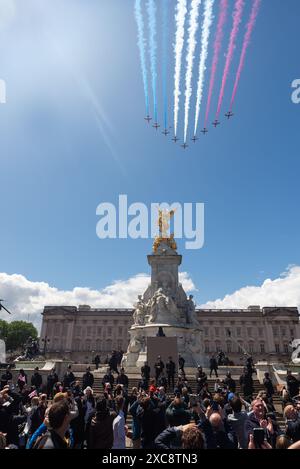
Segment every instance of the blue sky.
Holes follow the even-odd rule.
[[[299,234],[299,130],[300,106],[291,102],[291,82],[300,76],[300,65],[298,53],[300,5],[299,0],[264,0],[249,50],[235,105],[235,117],[185,151],[144,124],[144,100],[133,8],[134,2],[130,0],[50,0],[39,1],[5,0],[0,23],[0,76],[7,84],[7,105],[0,105],[0,157],[1,167],[0,202],[0,273],[22,275],[32,282],[44,282],[63,291],[85,286],[96,290],[148,271],[146,256],[151,250],[151,240],[99,240],[96,235],[96,206],[102,202],[117,203],[119,194],[127,194],[130,202],[205,202],[205,246],[199,251],[187,251],[179,241],[179,250],[183,255],[182,270],[189,273],[198,290],[195,294],[198,304],[223,297],[247,285],[258,286],[268,278],[275,279],[291,265],[300,265]],[[228,86],[222,115],[227,111],[233,77],[232,73]],[[214,109],[218,94],[221,66],[214,96]],[[171,23],[170,42],[175,37]],[[238,53],[232,69],[236,70]],[[159,116],[163,99],[159,99]],[[174,82],[170,73],[170,88]],[[251,3],[247,0],[247,13]]]

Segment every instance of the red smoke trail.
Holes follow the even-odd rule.
[[[214,44],[214,53],[213,57],[211,74],[209,88],[206,111],[205,122],[204,127],[207,127],[207,123],[209,115],[210,108],[212,96],[216,75],[217,68],[219,60],[220,51],[221,51],[224,28],[226,21],[228,6],[228,0],[221,0],[219,11],[219,18],[217,28],[216,36]]]
[[[242,50],[240,61],[237,73],[234,87],[230,106],[230,110],[232,110],[233,105],[236,95],[238,86],[241,76],[242,71],[244,66],[246,54],[249,44],[250,46],[251,37],[255,24],[258,14],[261,2],[261,0],[254,0],[251,13],[249,22],[248,22],[244,40]]]
[[[245,0],[236,0],[233,16],[233,26],[230,37],[225,66],[223,75],[221,88],[219,98],[216,119],[218,119],[220,114],[222,103],[223,101],[225,88],[229,73],[230,67],[233,57],[235,49],[237,36],[239,31],[239,27],[242,20],[243,9],[245,4]]]

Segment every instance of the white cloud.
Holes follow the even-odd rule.
[[[210,308],[246,308],[251,305],[270,306],[297,306],[300,310],[300,266],[289,266],[285,272],[278,278],[273,280],[267,279],[259,286],[250,286],[244,287],[231,294],[226,295],[223,299],[219,299],[207,302],[207,303],[201,307]]]
[[[77,287],[72,290],[67,291],[52,287],[48,284],[43,282],[33,282],[20,275],[9,275],[5,273],[0,273],[0,296],[6,300],[5,305],[12,311],[13,316],[4,319],[11,320],[21,319],[27,320],[29,314],[29,319],[39,328],[41,320],[40,314],[43,310],[44,306],[61,305],[77,306],[81,304],[86,304],[93,307],[124,308],[131,308],[136,301],[139,294],[143,294],[150,282],[150,277],[145,274],[140,274],[125,280],[119,280],[101,290],[95,290],[85,287]],[[196,289],[193,283],[187,272],[179,273],[179,278],[186,292],[190,292]]]

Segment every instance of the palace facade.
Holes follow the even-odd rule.
[[[247,309],[224,309],[220,310],[196,309],[197,318],[201,326],[201,339],[203,351],[207,357],[222,350],[234,364],[239,365],[244,362],[243,354],[245,350],[253,356],[254,360],[265,360],[280,362],[289,361],[291,353],[289,344],[293,338],[300,338],[299,313],[297,307],[269,307],[251,306]],[[103,363],[114,349],[126,351],[130,340],[129,330],[133,322],[133,315],[134,309],[96,309],[84,305],[78,307],[68,306],[64,307],[46,306],[42,314],[43,318],[41,334],[41,348],[45,350],[47,355],[52,358],[64,358],[79,363],[90,363],[96,354],[100,355]]]

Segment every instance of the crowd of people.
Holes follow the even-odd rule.
[[[14,381],[9,366],[1,377],[0,406],[0,449],[123,449],[127,448],[162,449],[300,449],[300,410],[299,381],[291,372],[287,373],[286,385],[282,391],[284,425],[280,426],[273,401],[275,390],[270,376],[266,372],[261,391],[255,394],[252,375],[255,371],[252,362],[248,362],[239,380],[241,394],[237,393],[237,383],[229,372],[223,380],[217,374],[218,362],[212,357],[210,364],[210,377],[213,371],[216,375],[213,389],[203,368],[198,366],[195,377],[188,379],[184,369],[184,359],[180,355],[177,365],[171,356],[165,364],[159,355],[153,368],[146,362],[141,369],[140,381],[136,387],[129,388],[129,380],[119,361],[110,363],[103,377],[101,393],[96,395],[94,388],[94,376],[89,367],[80,380],[74,374],[70,365],[63,377],[59,377],[54,368],[47,376],[47,383],[44,383],[37,367],[29,381],[24,370],[20,370]]]

